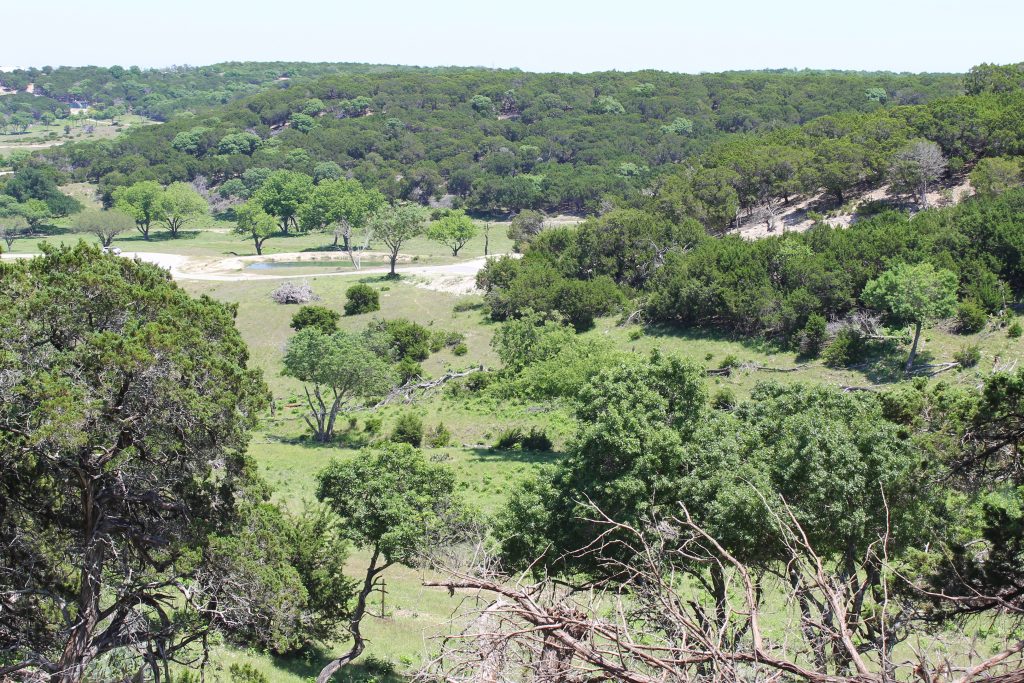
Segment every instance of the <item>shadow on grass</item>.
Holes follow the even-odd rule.
[[[312,252],[326,252],[347,253],[341,244],[336,245],[332,244],[323,245],[311,247],[307,247],[301,250],[301,253]],[[360,248],[356,248],[355,251],[360,251]]]
[[[907,347],[893,340],[873,344],[870,349],[866,360],[846,367],[845,369],[860,374],[871,383],[877,385],[898,383],[914,377],[913,373],[906,373],[904,369],[909,351]],[[935,357],[932,351],[925,349],[919,352],[915,360],[915,369],[935,362]]]
[[[467,449],[474,459],[480,462],[494,462],[498,461],[531,464],[541,464],[557,462],[563,455],[553,452],[548,452],[517,450],[505,450],[489,447],[476,447]]]
[[[119,236],[117,242],[131,242],[144,244],[158,242],[166,242],[178,240],[190,240],[195,239],[203,232],[198,230],[183,231],[179,231],[177,236],[172,236],[170,232],[165,230],[159,230],[154,228],[147,239],[140,234],[136,234],[127,236]]]
[[[23,233],[25,239],[40,239],[71,234],[77,232],[70,227],[51,225],[37,225]],[[84,233],[82,237],[86,236]]]
[[[731,342],[739,344],[750,350],[766,354],[779,354],[792,353],[792,351],[783,347],[778,343],[758,337],[745,337],[714,330],[676,327],[670,325],[657,324],[644,327],[644,335],[651,337],[673,338],[685,341],[722,342]]]
[[[312,450],[320,450],[331,451],[339,449],[359,449],[371,444],[379,435],[360,431],[356,428],[349,428],[345,425],[335,431],[334,438],[328,442],[317,442],[309,433],[293,437],[277,437],[267,436],[268,440],[272,440],[282,444],[298,446]]]
[[[332,658],[329,653],[321,649],[316,649],[311,652],[288,656],[273,657],[272,661],[275,668],[304,680],[314,680],[321,670]],[[373,680],[383,683],[400,683],[410,679],[396,673],[382,673],[380,665],[376,664],[374,660],[365,654],[354,662],[338,671],[332,680],[347,683],[356,683]]]

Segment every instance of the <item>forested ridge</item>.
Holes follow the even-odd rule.
[[[162,127],[136,131],[117,142],[79,145],[54,153],[54,161],[77,176],[112,186],[150,178],[166,183],[202,175],[216,185],[254,167],[285,168],[312,174],[318,163],[336,162],[350,175],[394,198],[423,200],[447,193],[457,195],[470,210],[489,212],[516,211],[525,208],[593,212],[604,194],[626,194],[644,186],[656,170],[695,156],[726,135],[783,128],[839,113],[887,110],[954,96],[963,90],[962,77],[949,75],[908,75],[817,72],[744,72],[691,76],[658,72],[575,74],[544,74],[455,68],[386,70],[365,74],[346,73],[286,84],[228,105],[177,118]],[[245,145],[239,135],[256,135]]]

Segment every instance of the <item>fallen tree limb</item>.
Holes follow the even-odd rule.
[[[425,394],[451,381],[485,370],[485,366],[481,365],[461,372],[450,371],[436,379],[423,381],[420,377],[412,378],[404,384],[391,390],[382,400],[375,404],[374,408],[379,408],[387,405],[402,397],[404,403],[409,403],[413,401],[416,394]]]

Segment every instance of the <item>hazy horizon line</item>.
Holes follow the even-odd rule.
[[[368,61],[289,59],[229,59],[205,63],[195,63],[185,62],[160,65],[144,65],[130,62],[105,64],[87,62],[72,64],[45,64],[41,66],[20,64],[0,65],[0,72],[12,72],[17,70],[75,68],[112,68],[116,66],[127,68],[137,67],[145,71],[167,71],[175,69],[197,69],[230,64],[292,64],[315,65],[368,66],[413,69],[480,69],[492,71],[513,71],[536,74],[567,74],[632,73],[655,72],[694,76],[723,73],[766,72],[832,72],[892,74],[897,75],[960,75],[968,73],[971,68],[985,64],[1001,64],[997,62],[980,61],[963,70],[911,70],[891,68],[879,69],[832,66],[771,66],[736,68],[717,70],[691,70],[650,67],[635,69],[610,68],[587,70],[542,69],[528,69],[516,66],[500,66],[480,64],[461,64],[447,63],[425,64]],[[1024,62],[1009,62],[1004,65],[1020,64]]]

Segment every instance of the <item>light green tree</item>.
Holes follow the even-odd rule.
[[[132,229],[135,224],[131,216],[121,211],[115,209],[104,211],[97,209],[87,209],[74,217],[74,225],[77,230],[95,235],[103,247],[109,247],[116,236]]]
[[[252,198],[260,204],[266,213],[277,218],[282,232],[287,236],[290,227],[296,227],[299,208],[308,198],[313,188],[312,178],[304,173],[285,170],[279,170],[271,173],[253,194]]]
[[[867,284],[862,294],[862,299],[869,307],[888,312],[896,324],[912,324],[914,328],[913,342],[905,366],[905,371],[910,372],[916,357],[922,328],[927,321],[950,316],[954,312],[957,303],[956,290],[958,282],[955,274],[949,270],[937,269],[930,263],[912,265],[903,263],[895,266]]]
[[[460,250],[479,233],[478,228],[471,218],[462,210],[453,210],[430,225],[427,231],[427,238],[443,244],[452,250],[453,257],[457,257]]]
[[[369,223],[369,230],[387,246],[389,251],[388,255],[390,263],[390,277],[397,277],[395,269],[397,260],[402,246],[409,240],[423,234],[426,217],[422,208],[409,204],[403,204],[394,207],[386,206],[373,215]]]
[[[333,232],[334,239],[333,246],[338,246],[339,239],[343,239],[343,248],[349,252],[354,231],[364,229],[371,215],[386,204],[386,198],[376,190],[365,190],[358,180],[339,179],[322,181],[314,187],[307,200],[299,209],[298,216],[299,225],[304,231],[329,230]]]
[[[358,657],[366,646],[360,628],[370,594],[380,586],[381,573],[397,563],[415,567],[422,564],[426,553],[463,540],[475,527],[473,517],[459,497],[454,474],[446,466],[429,462],[422,452],[408,444],[387,444],[377,449],[364,451],[354,460],[333,460],[318,475],[317,497],[336,514],[352,544],[368,552],[370,559],[349,618],[349,629],[353,644],[346,653],[328,663],[317,676],[317,683],[327,683],[338,670]]]
[[[986,197],[996,197],[1009,190],[1021,186],[1024,182],[1020,158],[994,157],[980,160],[970,174],[971,184],[979,196]]]
[[[24,219],[30,227],[36,227],[52,217],[52,213],[49,207],[45,201],[33,198],[29,199],[14,205],[14,213]]]
[[[283,374],[304,383],[308,410],[304,419],[318,442],[327,443],[333,438],[336,420],[340,411],[356,399],[375,399],[385,394],[396,382],[396,375],[387,362],[373,351],[362,336],[343,331],[327,334],[314,327],[307,327],[291,338],[287,345],[283,362]]]
[[[249,201],[235,209],[236,223],[235,233],[244,235],[253,240],[257,254],[262,256],[262,249],[264,242],[276,232],[278,226],[273,216],[266,213],[258,202]]]
[[[156,181],[142,181],[132,185],[115,189],[112,194],[115,208],[131,216],[135,221],[136,227],[144,239],[148,240],[152,223],[162,219],[161,198],[163,194],[163,188]]]
[[[163,192],[159,201],[160,220],[168,229],[172,238],[176,238],[180,230],[185,224],[207,214],[209,210],[206,200],[188,184],[183,182],[176,182],[168,186]]]

